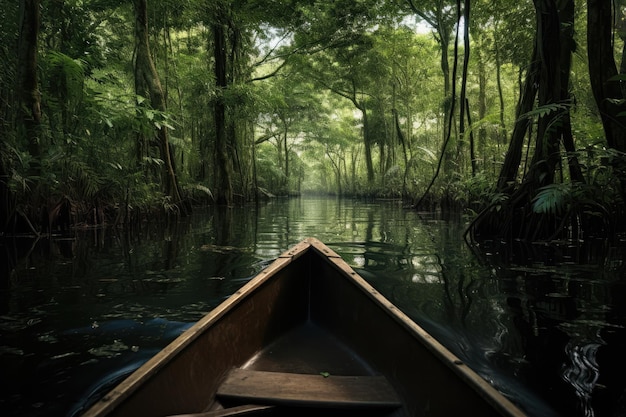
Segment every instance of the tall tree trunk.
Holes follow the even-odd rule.
[[[478,119],[482,120],[486,117],[487,111],[487,82],[486,65],[484,57],[479,47],[477,52],[478,68],[479,91],[478,104]],[[482,165],[486,170],[488,156],[486,151],[487,135],[486,128],[480,127],[478,131],[478,149],[482,159]],[[478,162],[472,159],[472,167],[476,168],[475,164]],[[469,115],[469,109],[468,111],[468,117]]]
[[[465,140],[465,116],[466,110],[469,111],[469,105],[466,106],[467,78],[470,55],[470,41],[469,37],[470,15],[470,0],[463,0],[463,12],[464,30],[463,34],[464,50],[464,57],[463,61],[459,109],[459,141],[457,145],[457,158],[459,161],[459,171],[463,175],[464,165],[461,161],[464,161],[462,150]],[[457,0],[457,4],[458,14],[461,15],[461,0]],[[473,168],[475,162],[472,159],[471,163]]]
[[[435,37],[440,46],[441,50],[440,65],[444,80],[444,98],[443,111],[444,115],[443,120],[449,120],[452,115],[454,105],[452,101],[454,98],[452,93],[454,80],[454,75],[451,76],[451,72],[449,60],[449,50],[454,26],[458,24],[460,16],[453,16],[454,12],[448,7],[447,3],[440,1],[435,2],[433,13],[428,13],[417,7],[417,2],[413,0],[407,0],[410,7],[414,12],[432,26],[435,31]],[[449,171],[453,169],[453,162],[455,149],[444,144],[444,148],[449,150],[442,156],[446,166],[444,171]],[[456,129],[456,124],[444,123],[442,131],[442,143],[445,144],[450,141],[451,133],[452,128]]]
[[[453,111],[454,105],[453,100],[456,98],[452,96],[452,85],[457,80],[451,79],[449,59],[450,35],[443,32],[449,28],[438,29],[439,36],[438,39],[440,43],[442,56],[441,57],[441,67],[444,80],[443,121],[450,120],[453,116]],[[451,172],[454,168],[454,156],[456,152],[456,147],[452,146],[446,146],[442,156],[444,163],[444,172]],[[454,126],[449,123],[443,123],[442,136],[442,144],[450,141],[452,134],[452,128],[456,129],[456,123]]]
[[[613,37],[613,2],[605,0],[588,0],[587,5],[587,39],[588,45],[594,45],[588,48],[589,71],[592,90],[601,118],[608,146],[622,152],[626,152],[626,108],[625,97],[619,81],[614,78],[618,75],[617,65],[614,58]],[[611,163],[620,182],[622,195],[626,200],[626,162],[621,158],[615,158]]]
[[[25,217],[31,217],[25,219],[34,233],[38,233],[35,229],[39,223],[45,228],[47,217],[47,209],[42,198],[41,184],[39,180],[41,173],[41,159],[42,155],[41,144],[42,137],[41,120],[41,95],[38,87],[37,66],[39,29],[40,25],[40,0],[23,0],[20,4],[20,17],[18,50],[16,95],[18,99],[17,108],[17,129],[18,135],[23,135],[27,142],[27,148],[31,158],[29,169],[29,176],[35,180],[35,184],[30,195],[30,212],[22,213]],[[38,212],[41,207],[43,212]]]
[[[495,48],[496,76],[499,101],[499,111],[500,125],[501,131],[499,137],[498,146],[501,142],[500,139],[504,144],[507,137],[506,125],[504,119],[505,109],[504,100],[504,96],[502,84],[501,67],[501,54],[500,49],[498,41],[494,42]],[[496,33],[498,30],[498,22],[496,18],[495,27]]]
[[[499,178],[497,188],[500,191],[510,190],[516,181],[521,160],[524,140],[526,133],[531,126],[529,117],[523,117],[533,109],[534,101],[538,97],[538,106],[562,105],[569,97],[569,75],[571,60],[573,30],[563,30],[562,19],[568,24],[573,26],[573,0],[561,0],[561,15],[554,0],[534,0],[537,16],[537,31],[531,64],[527,72],[517,111],[517,119],[511,140]],[[553,182],[556,167],[560,160],[559,151],[559,141],[562,136],[567,136],[566,130],[569,126],[566,120],[568,116],[567,111],[560,108],[539,117],[534,152],[528,176],[525,180],[526,185],[534,189]],[[556,120],[562,117],[565,121],[559,128]],[[528,190],[523,192],[533,192]]]
[[[532,110],[537,94],[537,90],[539,78],[539,66],[537,54],[537,48],[535,47],[532,54],[531,63],[526,73],[521,96],[516,111],[516,119],[508,149],[505,155],[505,159],[497,183],[497,190],[500,192],[511,190],[516,181],[522,157],[523,147],[525,138],[531,123],[529,118],[522,116]]]
[[[223,95],[228,86],[227,73],[227,59],[226,34],[223,14],[224,12],[220,10],[213,25],[214,66],[216,87],[218,94],[214,104],[215,142],[215,169],[214,173],[216,182],[217,203],[221,205],[229,205],[232,203],[233,195],[231,172],[227,149],[228,142],[226,120],[226,108]]]
[[[37,54],[40,19],[40,0],[21,0],[21,23],[19,29],[18,58],[17,66],[18,72],[17,91],[19,99],[18,112],[18,121],[28,142],[28,150],[33,162],[31,166],[31,174],[37,177],[41,172],[41,149],[40,145],[41,123],[41,96],[38,88],[37,65]]]
[[[405,137],[403,133],[400,125],[399,116],[397,111],[394,106],[392,109],[392,114],[394,119],[394,123],[398,139],[401,144],[403,153],[404,166],[403,179],[402,193],[402,197],[406,197],[407,191],[407,180],[409,168],[409,162],[407,150],[407,145]],[[407,119],[410,120],[410,118]]]
[[[374,180],[374,168],[372,158],[372,151],[371,128],[367,112],[365,105],[357,106],[362,112],[363,121],[364,139],[365,158],[367,173],[367,179],[369,185],[373,184]]]
[[[604,0],[588,0],[588,20],[587,39],[588,45],[594,45],[588,48],[589,71],[592,90],[598,107],[606,136],[607,142],[610,147],[622,152],[626,152],[626,117],[624,113],[626,109],[626,105],[619,101],[624,99],[618,81],[614,78],[618,73],[614,57],[613,38],[613,27],[612,2]]]
[[[560,94],[561,100],[565,100],[570,101],[571,97],[569,92],[571,60],[576,48],[574,37],[574,31],[575,7],[574,0],[559,0],[557,4],[561,23],[561,48],[560,52],[561,78]],[[568,164],[571,180],[577,182],[584,182],[585,180],[581,167],[575,153],[576,150],[573,137],[571,123],[570,111],[568,110],[563,116],[563,123],[560,129],[564,148],[568,155]]]
[[[147,10],[147,0],[134,0],[135,14],[135,39],[136,43],[135,60],[135,86],[137,94],[149,97],[152,108],[161,112],[166,112],[166,102],[163,90],[150,52]],[[169,141],[168,128],[164,124],[157,129],[156,135],[161,158],[164,162],[163,192],[170,197],[179,208],[183,214],[187,214],[188,207],[183,204],[174,166]]]
[[[287,130],[285,130],[284,139],[284,148],[285,170],[285,190],[288,194],[289,190],[289,177],[290,173],[289,160],[289,156],[288,137]]]
[[[562,75],[561,66],[561,24],[555,0],[534,0],[537,13],[537,30],[539,34],[537,41],[540,66],[538,101],[538,107],[562,103],[561,90]],[[537,129],[536,142],[528,179],[532,183],[534,188],[553,183],[556,166],[559,162],[559,129],[555,127],[556,120],[564,114],[564,110],[560,109],[539,117]]]
[[[352,152],[350,152],[351,172],[351,191],[352,195],[356,195],[357,191],[357,168],[359,156],[359,151],[353,147]]]
[[[538,188],[554,182],[556,170],[560,162],[560,140],[569,141],[571,136],[569,113],[566,108],[569,98],[569,77],[572,49],[572,30],[564,30],[564,27],[573,26],[573,0],[562,0],[558,6],[556,0],[534,0],[537,17],[537,29],[532,61],[526,76],[523,91],[517,111],[517,119],[510,145],[498,182],[498,191],[506,193],[511,197],[501,210],[486,210],[475,220],[470,228],[475,234],[483,232],[503,238],[540,239],[551,238],[562,231],[563,224],[550,214],[536,214],[530,206]],[[525,135],[531,125],[528,113],[532,111],[536,96],[540,108],[532,162],[524,179],[520,186],[516,187],[519,167]],[[577,176],[576,164],[571,162],[572,176]],[[566,146],[573,146],[573,141]]]
[[[621,18],[618,14],[615,19],[616,31],[618,35],[622,41],[622,48],[621,57],[619,65],[619,72],[622,76],[626,75],[626,10],[623,8],[626,4],[625,0],[620,0],[616,2],[616,9],[622,11]],[[626,82],[621,82],[620,84],[622,92],[622,96],[626,98]]]
[[[7,184],[9,176],[8,170],[5,164],[5,159],[0,157],[0,235],[4,232],[8,232],[11,216],[13,215],[15,207],[11,191]],[[0,152],[4,152],[4,142],[0,142]],[[0,128],[0,134],[3,132]]]
[[[475,177],[478,171],[477,160],[475,149],[475,142],[473,133],[472,129],[469,134],[469,140],[471,168],[472,177]],[[472,122],[469,103],[469,99],[465,98],[465,106],[468,123],[469,126],[471,126]]]

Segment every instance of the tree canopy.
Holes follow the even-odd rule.
[[[118,0],[5,0],[1,10],[0,143],[0,217],[4,233],[46,233],[70,226],[129,223],[149,215],[185,215],[197,204],[238,204],[271,196],[310,192],[354,196],[401,198],[418,208],[463,210],[473,216],[468,236],[475,241],[495,236],[533,240],[578,239],[591,233],[615,236],[626,228],[621,220],[626,187],[625,34],[625,2],[546,0],[518,2],[471,0],[322,1],[196,0],[136,0],[131,3]]]

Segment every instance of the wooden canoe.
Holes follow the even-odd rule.
[[[316,239],[309,238],[291,248],[229,298],[203,318],[88,409],[83,416],[187,416],[202,417],[275,415],[306,416],[524,416],[519,409],[374,289],[332,250]]]

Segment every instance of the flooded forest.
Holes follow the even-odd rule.
[[[478,261],[495,269],[563,266],[611,272],[617,287],[623,288],[626,256],[626,0],[542,0],[511,2],[503,0],[275,0],[0,0],[0,262],[5,264],[0,290],[6,295],[21,287],[13,272],[23,254],[15,242],[20,239],[70,239],[92,230],[114,230],[122,233],[157,224],[168,227],[205,210],[233,210],[304,197],[330,197],[361,202],[399,202],[404,211],[459,218],[464,228],[457,241],[468,246]],[[611,399],[623,412],[626,392]],[[527,314],[521,298],[509,307]],[[623,329],[626,323],[621,313],[611,324]],[[2,301],[0,316],[13,314]],[[610,304],[623,299],[613,293]]]
[[[467,235],[469,241],[580,241],[593,236],[619,243],[623,238],[626,132],[624,38],[626,34],[623,2],[548,0],[515,4],[481,1],[341,1],[332,3],[296,1],[202,1],[30,0],[6,2],[2,6],[0,101],[0,225],[3,235],[52,233],[74,227],[132,224],[150,219],[186,216],[197,206],[239,204],[278,196],[311,193],[359,197],[400,198],[415,209],[460,211],[474,218]]]

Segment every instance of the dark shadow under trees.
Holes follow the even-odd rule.
[[[607,151],[601,161],[609,169],[614,180],[602,190],[585,178],[575,147],[569,115],[575,104],[569,92],[569,78],[572,54],[575,50],[574,33],[574,1],[535,0],[536,26],[535,45],[517,110],[517,119],[493,199],[477,216],[468,229],[469,238],[475,243],[485,240],[524,241],[581,240],[590,236],[611,236],[625,229],[626,224],[620,223],[618,213],[623,212],[625,175],[624,142],[625,127],[623,95],[614,80],[617,72],[612,53],[611,32],[612,24],[611,7],[609,3],[598,1],[588,1],[588,23],[589,63],[591,84],[606,134]],[[522,161],[527,138],[532,156],[529,161]],[[609,200],[596,198],[600,192],[613,194]]]

